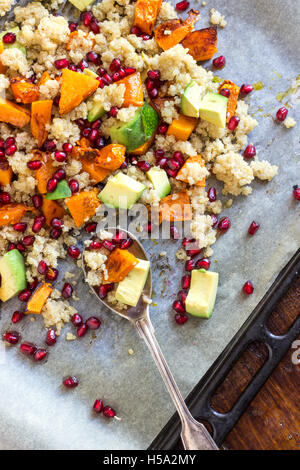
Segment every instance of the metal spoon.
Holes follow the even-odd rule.
[[[151,299],[152,289],[152,275],[150,270],[143,293],[136,307],[132,307],[122,310],[117,309],[105,300],[100,299],[96,291],[94,291],[98,299],[107,307],[115,313],[130,321],[136,328],[139,334],[145,341],[149,349],[173,401],[182,422],[182,428],[181,437],[185,450],[218,450],[217,446],[203,424],[199,423],[193,418],[188,409],[169,368],[154,334],[154,330],[149,315],[149,304],[142,299],[148,298]],[[130,252],[140,259],[148,260],[147,254],[142,246],[139,242],[132,234],[127,231],[122,229],[121,231],[127,234],[134,242],[129,249]],[[83,270],[86,279],[88,271],[84,261],[84,251],[83,253]],[[112,228],[108,228],[107,231],[114,234],[121,229]]]

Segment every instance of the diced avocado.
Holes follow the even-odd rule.
[[[149,261],[139,259],[138,263],[129,273],[118,285],[115,296],[117,300],[128,305],[135,307],[137,304],[141,296],[149,273],[150,265]]]
[[[227,104],[228,98],[224,97],[224,96],[217,93],[209,92],[204,97],[200,104],[199,111],[199,117],[219,127],[225,128],[226,124]]]
[[[26,288],[26,272],[25,268],[24,259],[21,253],[16,249],[14,249],[6,253],[0,260],[0,274],[1,278],[0,295],[0,300],[4,302],[8,300],[22,290]]]
[[[166,172],[162,169],[157,167],[153,167],[146,173],[153,186],[159,198],[163,198],[169,194],[171,190],[171,186]]]
[[[103,190],[99,193],[98,198],[109,207],[112,207],[122,209],[130,209],[140,197],[145,189],[145,186],[139,182],[121,172],[119,172],[112,178],[107,182]]]
[[[89,122],[93,122],[102,117],[106,114],[106,112],[102,104],[97,102],[95,103],[94,103],[92,108],[90,109],[88,113],[87,118]]]
[[[136,149],[148,141],[156,130],[159,120],[157,112],[147,103],[143,107],[138,109],[132,119],[126,123],[119,122],[110,128],[110,136],[113,143],[118,143],[126,146],[127,153]]]
[[[72,193],[66,180],[61,180],[58,184],[54,192],[45,194],[46,199],[51,200],[64,199],[69,197],[73,194]]]
[[[95,0],[70,0],[68,1],[81,11],[85,10],[90,5],[93,3],[94,3]]]
[[[16,41],[12,44],[5,44],[2,42],[4,48],[16,48],[20,50],[25,56],[26,57],[27,55],[26,48],[18,42]],[[11,32],[15,34],[16,35],[18,34],[20,30],[19,27],[15,27],[10,29],[9,29],[0,33],[0,40],[2,41],[3,36],[9,32]]]
[[[218,273],[205,270],[202,269],[198,270],[192,270],[190,288],[186,300],[186,311],[192,315],[203,318],[210,318],[213,311],[214,306],[217,292],[218,282]]]
[[[199,118],[199,111],[201,100],[201,94],[202,96],[201,88],[193,79],[186,87],[181,98],[181,110],[183,115]]]

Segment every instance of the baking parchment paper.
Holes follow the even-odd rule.
[[[266,159],[280,167],[280,174],[270,183],[254,182],[252,196],[236,198],[231,209],[223,211],[232,220],[232,229],[215,243],[212,268],[220,273],[220,283],[215,310],[209,321],[190,318],[186,326],[180,327],[174,323],[171,305],[179,288],[184,265],[177,261],[175,255],[180,243],[166,241],[158,245],[150,241],[144,244],[151,258],[154,277],[154,305],[151,309],[151,317],[160,343],[183,395],[187,395],[238,330],[267,290],[278,273],[300,245],[299,215],[300,204],[291,197],[293,184],[300,184],[299,143],[300,109],[297,94],[288,95],[282,100],[291,106],[289,114],[297,119],[297,126],[290,130],[274,122],[274,114],[281,104],[275,97],[291,87],[300,71],[299,51],[300,35],[300,1],[289,0],[214,0],[201,7],[201,2],[191,2],[191,7],[201,9],[200,27],[208,26],[209,10],[213,7],[225,14],[228,26],[219,30],[219,53],[226,55],[227,67],[216,74],[241,84],[262,82],[264,88],[251,94],[251,111],[260,123],[249,138],[256,146],[260,159]],[[130,324],[105,310],[83,284],[81,272],[71,263],[66,267],[77,274],[76,294],[81,300],[74,304],[85,317],[99,313],[103,321],[101,332],[72,342],[65,341],[66,331],[73,331],[70,325],[66,326],[55,347],[51,349],[47,364],[35,364],[20,355],[18,348],[4,349],[1,342],[0,373],[0,449],[145,449],[172,415],[174,408],[147,349]],[[42,318],[37,318],[34,323],[28,319],[15,328],[20,331],[24,339],[43,344],[45,333]],[[91,407],[96,397],[102,397],[106,403],[115,408],[122,421],[108,420],[92,414]],[[0,332],[12,328],[10,321],[12,312],[21,306],[14,300],[1,307]],[[80,384],[76,390],[63,390],[61,386],[62,377],[72,374],[79,376]],[[242,284],[250,278],[255,287],[254,295],[246,298],[241,294]],[[252,220],[260,221],[261,228],[254,237],[247,237],[247,229]],[[167,257],[159,258],[159,252],[167,250]],[[58,287],[62,285],[62,268]],[[128,352],[129,348],[135,352],[131,356]]]

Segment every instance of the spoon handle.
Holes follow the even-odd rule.
[[[204,426],[193,418],[188,409],[179,390],[177,385],[169,368],[154,334],[154,330],[148,315],[138,320],[135,324],[140,335],[145,341],[159,370],[180,417],[182,424],[182,429],[181,436],[184,447],[187,450],[218,450],[218,448],[210,435]]]

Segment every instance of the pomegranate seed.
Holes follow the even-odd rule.
[[[4,147],[5,145],[5,149],[6,149],[16,144],[15,138],[13,137],[9,137],[5,140]]]
[[[86,58],[87,61],[92,63],[98,66],[100,59],[99,55],[95,52],[93,51],[91,51],[87,53]]]
[[[22,343],[20,346],[20,351],[24,354],[29,356],[33,356],[33,355],[36,351],[37,350],[36,346],[31,343]]]
[[[30,286],[28,286],[31,292],[34,291],[37,286],[39,281],[38,280],[37,278],[33,278],[35,279],[28,285]]]
[[[177,300],[173,302],[173,306],[172,306],[175,311],[180,314],[184,314],[186,310],[185,311],[185,307],[181,300]]]
[[[229,98],[230,94],[230,90],[225,88],[224,88],[220,90],[219,94],[220,94],[225,97],[228,98]]]
[[[56,161],[61,163],[65,161],[67,157],[67,154],[65,152],[61,151],[55,151],[54,158],[55,156]]]
[[[108,83],[106,84],[111,84],[113,81],[111,76],[107,73],[105,73],[103,77],[103,79]]]
[[[111,117],[115,117],[113,118],[117,117],[117,116],[119,109],[117,106],[113,106],[110,110],[109,112],[109,116]]]
[[[77,180],[75,179],[71,179],[68,183],[70,189],[73,194],[79,191],[79,184]]]
[[[125,71],[126,76],[130,75],[136,72],[136,68],[130,67],[125,67],[124,71]]]
[[[68,255],[72,257],[73,259],[77,259],[79,258],[81,254],[80,249],[74,246],[75,245],[70,245],[68,248]]]
[[[281,122],[283,122],[286,118],[288,113],[288,109],[286,107],[282,107],[277,111],[276,116],[277,120]]]
[[[143,34],[142,33],[141,38],[145,41],[152,39],[153,38],[149,35],[147,34]]]
[[[2,161],[8,161],[4,158],[5,156],[5,150],[4,149],[2,150],[1,148],[0,153],[0,157]]]
[[[157,159],[159,159],[163,157],[164,157],[165,153],[162,149],[158,149],[156,150],[155,150],[154,154]]]
[[[58,179],[56,180],[60,181],[66,178],[66,171],[62,168],[61,168],[55,172],[53,176],[53,178]]]
[[[15,324],[20,322],[24,317],[25,316],[24,313],[17,311],[15,311],[12,316],[11,321]]]
[[[159,124],[158,129],[158,133],[162,135],[165,135],[167,132],[168,128],[168,124],[163,122]]]
[[[145,85],[148,92],[149,92],[155,88],[155,82],[149,78],[147,78],[145,82]]]
[[[13,225],[13,229],[18,232],[25,232],[27,228],[27,223],[23,222],[24,223],[21,222],[17,223]]]
[[[9,344],[16,345],[18,342],[20,338],[20,336],[18,332],[14,332],[14,331],[12,332],[5,332],[3,335],[3,341],[5,341],[9,343]]]
[[[94,401],[93,409],[96,413],[100,413],[102,412],[104,407],[103,402],[101,399],[96,399],[95,403]]]
[[[72,316],[71,321],[75,327],[78,327],[82,325],[83,321],[82,316],[77,313]]]
[[[107,84],[103,77],[101,78],[99,78],[97,79],[99,83],[99,86],[101,89],[105,87]]]
[[[38,266],[37,270],[39,274],[44,275],[46,274],[48,270],[48,266],[46,262],[43,260],[41,260],[38,265]]]
[[[200,254],[202,250],[198,248],[196,249],[191,249],[187,250],[187,252],[188,256],[193,257],[194,257]]]
[[[187,1],[183,0],[183,1],[178,2],[175,7],[177,11],[184,11],[189,7],[190,3]]]
[[[179,291],[178,296],[180,301],[181,301],[184,305],[187,297],[187,293],[184,290],[180,290],[182,291]]]
[[[247,281],[243,286],[243,292],[247,295],[251,295],[253,293],[254,289],[254,287],[251,281]]]
[[[160,78],[160,71],[158,70],[149,70],[147,73],[147,75],[150,79],[155,80],[159,80]]]
[[[18,243],[17,245],[17,249],[21,252],[24,252],[26,249],[23,245],[22,243]]]
[[[2,39],[3,43],[7,44],[11,44],[15,43],[16,39],[16,34],[12,33],[13,32],[9,32],[5,34]]]
[[[102,242],[101,242],[97,240],[92,240],[89,246],[89,249],[96,250],[98,250],[102,248]]]
[[[138,36],[142,34],[142,32],[138,26],[132,26],[131,31],[130,30],[131,34],[134,34]]]
[[[157,162],[157,163],[160,167],[164,169],[166,166],[168,161],[166,157],[164,157],[160,158]]]
[[[17,150],[17,149],[16,145],[11,145],[10,147],[6,148],[5,153],[7,156],[11,156],[14,155]]]
[[[92,143],[93,142],[98,139],[99,135],[99,133],[97,129],[91,129],[91,131],[89,135],[89,139]]]
[[[89,26],[91,31],[95,34],[99,34],[100,32],[100,27],[96,19],[95,19],[93,20],[92,20]]]
[[[116,246],[112,241],[108,240],[104,240],[102,243],[102,245],[103,247],[111,252],[115,249]]]
[[[78,66],[81,71],[83,71],[87,68],[88,68],[89,65],[87,61],[83,59],[79,62]],[[77,120],[80,121],[81,121],[81,119]]]
[[[248,234],[250,235],[254,235],[260,227],[260,224],[254,221],[253,220],[248,229]]]
[[[57,187],[58,181],[56,178],[50,178],[47,184],[47,192],[51,192],[50,193],[54,192]]]
[[[176,323],[180,325],[181,325],[185,324],[188,320],[188,316],[184,314],[181,314],[177,313],[174,318],[175,318]]]
[[[35,233],[41,232],[39,231],[41,230],[43,225],[41,221],[35,219],[33,224],[32,227],[32,231]]]
[[[232,116],[227,126],[229,130],[234,131],[238,125],[240,121],[240,118],[236,116]]]
[[[55,151],[57,147],[55,142],[52,140],[46,140],[43,145],[43,150],[50,152],[51,152]]]
[[[180,167],[180,165],[178,161],[172,158],[170,158],[167,163],[168,167],[172,170],[178,171]]]
[[[96,141],[95,143],[95,147],[98,149],[102,149],[105,145],[105,141],[103,137],[99,137]]]
[[[200,258],[196,263],[196,268],[199,269],[203,269],[208,270],[210,268],[210,264],[211,264],[210,260],[205,258]]]
[[[153,99],[157,98],[158,94],[158,89],[156,88],[151,89],[153,90],[148,91],[148,93],[149,97]]]
[[[213,67],[217,69],[221,69],[225,67],[226,63],[226,61],[225,56],[222,55],[214,59],[212,63],[213,63]]]
[[[87,233],[91,233],[96,231],[97,227],[97,223],[95,222],[89,222],[91,223],[87,223],[84,227],[84,229]]]
[[[171,226],[170,229],[170,233],[173,239],[178,240],[180,237],[179,233],[176,227],[175,226]]]
[[[181,152],[177,151],[173,153],[173,159],[175,159],[179,164],[181,167],[184,163],[184,158]]]
[[[126,72],[124,68],[122,67],[121,66],[118,72],[120,76],[121,79],[125,77],[126,76]]]
[[[54,65],[56,68],[56,69],[60,70],[68,67],[69,63],[69,60],[65,58],[61,59],[59,59],[55,61],[54,60]]]
[[[93,12],[87,11],[82,13],[81,12],[80,19],[83,23],[85,26],[89,26],[92,21],[94,20],[94,17],[92,13]]]
[[[78,27],[78,23],[74,22],[70,22],[69,24],[69,28],[70,32],[72,32],[76,31]]]
[[[299,201],[300,199],[300,188],[298,186],[294,186],[293,191],[293,197],[297,200]]]
[[[84,322],[77,330],[77,336],[80,337],[84,337],[88,330],[88,325]]]
[[[113,243],[118,244],[116,245],[120,245],[123,240],[127,240],[126,239],[127,236],[125,232],[121,231],[117,231],[117,232],[113,239],[112,238]]]
[[[18,297],[20,301],[27,302],[31,296],[32,292],[28,289],[26,289],[22,290],[19,294]]]
[[[218,225],[218,229],[219,231],[224,233],[225,232],[230,228],[231,224],[230,219],[227,217],[222,217],[219,221]]]
[[[97,71],[97,74],[101,77],[103,77],[107,72],[105,68],[101,67],[99,67]]]
[[[60,229],[52,228],[54,229],[51,229],[50,233],[50,237],[53,239],[57,240],[62,234],[62,230]]]
[[[56,343],[57,339],[57,337],[54,329],[49,329],[47,332],[46,339],[45,341],[48,346],[52,346]]]
[[[101,320],[99,318],[92,316],[93,317],[89,317],[86,322],[89,328],[93,330],[96,330],[100,328],[101,324]]]
[[[120,249],[127,249],[133,244],[133,240],[129,238],[126,238],[128,239],[122,241],[120,245]]]
[[[10,243],[8,247],[8,251],[10,251],[16,249],[16,245],[14,243]]]
[[[195,267],[195,265],[194,260],[190,259],[192,260],[187,260],[185,264],[185,270],[188,271],[192,271]]]
[[[0,195],[0,202],[4,203],[5,204],[10,203],[11,201],[11,197],[9,193],[5,192],[1,192]]]
[[[97,119],[97,120],[93,122],[91,128],[93,129],[97,129],[97,131],[100,127],[101,125],[101,119]]]
[[[116,415],[116,413],[114,409],[108,406],[105,406],[103,409],[103,413],[105,417],[110,418],[110,419],[115,417]]]
[[[43,201],[43,199],[41,195],[33,195],[32,198],[32,202],[35,208],[39,208],[42,207]]]
[[[256,149],[254,145],[248,145],[245,149],[243,154],[245,158],[249,159],[253,158],[256,154]]]
[[[73,145],[70,143],[64,143],[62,147],[64,152],[67,153],[71,153],[73,149]]]
[[[49,268],[46,274],[46,279],[50,281],[55,281],[57,278],[59,273],[58,269],[50,267]]]
[[[0,139],[0,148],[3,149],[5,148],[5,143],[3,139]]]
[[[60,99],[60,95],[56,95],[58,96],[55,96],[53,100],[53,104],[57,107],[59,106]]]
[[[79,71],[76,65],[74,64],[70,64],[68,67],[68,69],[72,71],[77,72]]]
[[[187,238],[183,238],[182,242],[182,246],[186,249],[190,249],[195,246],[196,240],[194,239]]]
[[[208,191],[208,193],[207,193],[209,201],[212,202],[216,201],[217,197],[217,192],[215,187],[211,187]]]
[[[150,170],[151,166],[148,162],[144,161],[139,161],[137,162],[137,166],[141,171],[146,172],[148,172]]]
[[[73,288],[71,284],[69,283],[65,283],[63,287],[61,293],[62,291],[62,296],[66,299],[70,298],[71,297],[73,292]]]
[[[54,217],[51,221],[50,223],[53,228],[60,228],[64,225],[63,224],[62,220],[56,217]]]
[[[114,72],[119,70],[121,66],[121,62],[119,58],[114,58],[111,63],[109,67],[109,68],[111,72]]]
[[[91,128],[89,127],[87,127],[83,129],[81,134],[82,134],[83,137],[88,138],[89,138],[90,132],[91,132]]]
[[[183,289],[188,289],[190,287],[191,277],[190,275],[184,275],[182,278],[181,282],[182,288]]]
[[[42,167],[42,162],[38,160],[33,160],[35,161],[29,161],[27,164],[28,168],[31,170],[37,170]]]
[[[29,236],[25,236],[22,241],[22,244],[27,247],[28,246],[32,246],[35,240],[35,237],[32,235],[27,235]]]
[[[110,284],[106,284],[100,285],[99,289],[98,294],[100,298],[100,299],[104,299],[106,297],[107,293],[114,289],[114,284],[112,283]]]
[[[78,386],[79,382],[79,381],[75,375],[69,375],[69,377],[66,377],[63,381],[63,385],[68,388],[74,388]]]
[[[39,362],[43,360],[47,357],[48,353],[47,350],[39,348],[39,349],[36,350],[33,355],[33,359],[38,362]]]
[[[177,170],[173,170],[169,168],[166,170],[166,171],[168,175],[169,176],[173,178],[175,178],[178,172]]]
[[[254,89],[253,85],[249,84],[243,84],[240,89],[240,94],[243,95],[247,95],[253,91]]]

